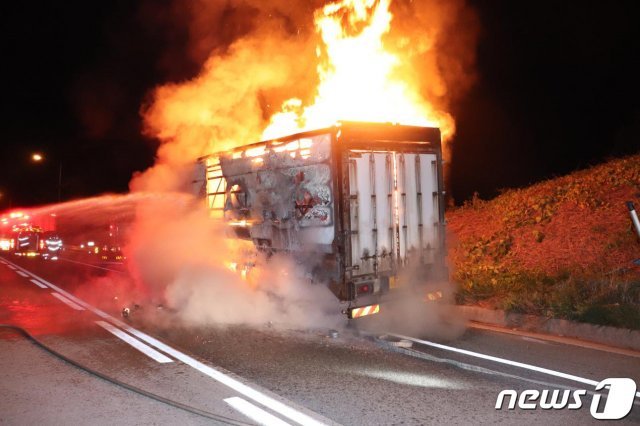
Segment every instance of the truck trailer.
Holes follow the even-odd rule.
[[[402,294],[433,299],[433,293],[426,293],[429,283],[444,283],[448,277],[446,265],[443,174],[440,130],[436,128],[376,123],[342,122],[332,127],[299,133],[273,140],[264,141],[198,158],[193,190],[205,201],[212,217],[225,222],[234,237],[252,241],[257,250],[266,254],[285,253],[305,268],[315,281],[325,283],[346,306],[345,313],[351,318],[379,312],[382,301]]]

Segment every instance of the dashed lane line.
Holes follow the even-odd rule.
[[[79,306],[79,305],[60,294],[56,292],[51,292],[52,296],[53,296],[73,309],[76,310],[81,311],[86,309],[81,306]]]
[[[188,365],[224,385],[281,415],[303,426],[322,426],[333,422],[310,410],[305,410],[319,419],[315,418],[299,409],[296,409],[245,384],[240,381],[181,352],[136,329],[78,298],[72,294],[46,280],[19,266],[15,265],[21,270],[46,284],[51,288],[62,294],[79,305],[84,307],[110,323],[123,329],[161,351]],[[116,328],[120,333],[126,334]]]
[[[21,271],[16,271],[18,275],[19,275],[25,278],[28,278],[29,276]]]
[[[39,287],[45,289],[43,288],[48,288],[48,286],[40,282],[39,280],[35,279],[30,279],[30,281]]]
[[[130,333],[197,370],[243,395],[298,423],[302,425],[310,425],[319,426],[325,424],[269,396],[250,387],[226,374],[225,374],[214,368],[202,363],[191,357],[181,352],[176,350],[152,337],[119,321],[114,319],[117,325],[121,326]]]
[[[291,426],[289,424],[245,400],[239,397],[232,397],[224,399],[227,404],[255,422],[260,425],[269,426]]]
[[[160,363],[171,363],[173,360],[129,335],[113,325],[103,321],[95,321],[98,325],[134,348],[151,358]]]

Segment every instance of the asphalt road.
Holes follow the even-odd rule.
[[[559,342],[465,326],[460,319],[446,317],[453,311],[442,310],[438,316],[425,318],[433,324],[423,329],[385,322],[384,316],[368,318],[338,329],[338,337],[331,337],[327,329],[277,329],[268,324],[259,327],[235,326],[222,327],[184,324],[176,312],[144,304],[135,309],[121,286],[129,279],[122,265],[86,264],[66,261],[44,262],[37,259],[20,259],[4,255],[0,260],[0,323],[21,326],[48,346],[85,367],[149,393],[190,406],[201,415],[164,404],[94,376],[59,359],[9,330],[0,330],[0,424],[84,424],[202,424],[236,422],[254,424],[576,424],[597,424],[590,411],[595,383],[607,378],[630,378],[640,385],[640,355],[581,347],[578,342]],[[520,392],[527,390],[587,390],[581,409],[520,409],[495,409],[497,395],[508,388]],[[632,410],[622,423],[640,423],[640,398],[636,397]],[[121,317],[122,306],[133,307],[130,317]],[[379,339],[384,330],[396,333]]]

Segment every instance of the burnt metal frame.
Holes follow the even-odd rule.
[[[438,185],[438,207],[439,223],[438,238],[439,248],[435,261],[444,266],[445,235],[444,222],[445,197],[443,171],[443,162],[441,144],[441,131],[437,128],[400,125],[389,123],[352,122],[344,121],[331,127],[298,133],[277,139],[267,140],[216,153],[201,157],[197,160],[201,161],[209,157],[226,155],[264,145],[270,147],[276,144],[324,134],[331,134],[331,158],[329,162],[335,165],[332,188],[334,196],[334,249],[339,267],[339,283],[342,299],[346,301],[353,301],[356,295],[350,293],[345,273],[346,269],[352,267],[351,250],[351,240],[348,157],[349,150],[356,149],[368,150],[381,149],[399,152],[427,153],[436,155],[436,166]]]

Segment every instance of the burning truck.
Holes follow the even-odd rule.
[[[442,283],[448,276],[445,259],[444,199],[441,136],[439,128],[375,123],[343,122],[331,127],[252,144],[200,158],[196,168],[193,191],[205,200],[213,218],[224,221],[233,237],[251,241],[258,251],[266,254],[283,253],[293,258],[318,282],[326,283],[338,299],[346,304],[345,312],[351,319],[379,312],[381,302],[402,294],[429,299],[441,297],[441,291],[429,292],[429,283]]]

